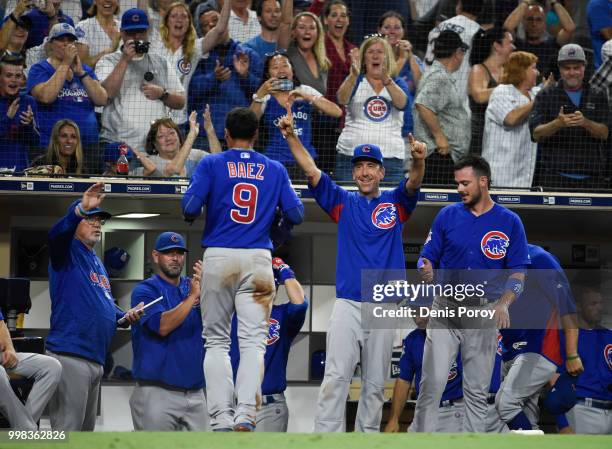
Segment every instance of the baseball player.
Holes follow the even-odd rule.
[[[54,430],[80,431],[94,430],[101,377],[106,356],[119,319],[126,318],[126,326],[137,321],[142,315],[141,304],[125,312],[116,305],[112,296],[108,275],[103,264],[94,251],[94,247],[101,239],[101,228],[111,215],[99,208],[104,198],[103,183],[96,183],[84,192],[82,199],[71,204],[65,216],[52,227],[48,234],[50,262],[49,267],[49,286],[51,301],[50,329],[46,342],[47,354],[60,362],[62,367],[60,382],[56,391],[49,403],[50,424]]]
[[[428,282],[434,281],[434,269],[440,269],[436,282],[454,282],[456,278],[471,278],[483,287],[484,296],[465,300],[461,304],[474,312],[488,310],[493,311],[493,318],[465,318],[457,317],[433,318],[429,321],[423,359],[423,371],[412,430],[422,432],[431,432],[436,429],[439,403],[444,390],[449,369],[460,348],[464,372],[463,387],[465,406],[464,432],[486,432],[487,400],[497,344],[497,328],[509,327],[508,307],[520,294],[523,288],[525,267],[530,263],[524,229],[520,219],[516,214],[493,202],[489,194],[491,174],[488,162],[480,156],[468,155],[455,163],[454,174],[462,202],[444,207],[437,215],[424,245],[419,264],[423,279]],[[452,297],[442,296],[434,298],[433,309],[441,312],[457,311],[459,302]],[[456,270],[478,270],[476,276]]]
[[[206,222],[201,245],[206,248],[203,259],[204,270],[201,289],[202,313],[206,350],[204,369],[207,382],[207,403],[213,431],[253,431],[255,427],[257,394],[263,378],[263,359],[265,351],[265,340],[269,329],[268,320],[275,294],[271,257],[270,228],[274,218],[276,206],[280,206],[288,221],[299,225],[303,218],[303,206],[292,188],[285,167],[252,149],[258,131],[258,120],[253,112],[245,108],[235,108],[226,117],[225,137],[230,150],[203,159],[198,165],[182,203],[183,213],[190,222],[200,215],[203,205],[207,205]],[[241,362],[238,371],[235,389],[237,404],[234,412],[234,387],[229,356],[231,319],[235,310],[237,315]]]
[[[577,379],[575,389],[577,403],[566,415],[569,424],[575,433],[588,434],[612,434],[612,331],[601,326],[601,315],[603,311],[603,298],[597,281],[589,281],[588,276],[584,277],[580,276],[573,288],[580,305],[579,318],[578,348],[577,355],[569,355],[566,359],[581,360],[585,371]]]
[[[132,326],[133,374],[138,383],[130,399],[130,407],[135,430],[190,430],[201,431],[206,429],[208,416],[204,392],[202,324],[199,302],[200,292],[201,262],[197,262],[193,268],[194,274],[191,279],[180,275],[185,264],[187,250],[183,236],[174,232],[163,232],[157,238],[151,258],[158,268],[158,273],[137,285],[132,293],[132,306],[142,302],[146,305],[161,297],[160,301],[150,306],[141,320]]]
[[[308,301],[305,297],[302,286],[297,280],[293,271],[281,258],[275,257],[272,262],[276,287],[281,284],[285,286],[289,299],[288,303],[272,306],[269,322],[269,331],[266,341],[266,350],[264,358],[265,372],[263,381],[261,386],[262,402],[261,408],[257,411],[256,424],[256,432],[287,432],[289,413],[284,393],[286,386],[286,369],[291,345],[303,325],[308,307]],[[237,322],[235,314],[232,323],[232,342],[230,352],[233,367],[237,367],[240,356],[237,335]]]
[[[399,419],[407,401],[410,388],[410,383],[414,381],[417,397],[419,393],[419,385],[422,373],[422,366],[423,350],[425,342],[425,330],[428,318],[414,317],[415,322],[418,328],[411,332],[403,341],[403,351],[399,363],[400,373],[395,383],[392,400],[391,415],[384,432],[399,432]],[[446,432],[457,433],[462,432],[464,412],[462,386],[461,358],[458,354],[456,362],[451,365],[446,386],[440,402],[438,420],[436,432]]]
[[[51,357],[40,354],[30,353],[17,353],[14,349],[9,331],[0,310],[0,411],[8,420],[12,429],[27,430],[38,430],[37,424],[44,409],[57,387],[61,374],[61,366],[59,362]],[[34,383],[24,406],[14,393],[10,384],[10,377],[31,379]]]
[[[511,430],[536,430],[539,417],[538,401],[540,392],[549,382],[563,363],[563,354],[568,354],[571,358],[566,358],[565,369],[570,374],[576,376],[582,373],[583,367],[580,359],[571,357],[577,355],[577,342],[576,311],[568,281],[558,261],[541,247],[534,245],[527,245],[531,262],[527,276],[525,291],[519,300],[514,303],[511,309],[512,329],[501,329],[505,350],[504,357],[504,379],[496,397],[496,406],[502,419]],[[561,350],[559,332],[559,317],[565,334],[565,349]]]
[[[364,144],[354,148],[353,165],[353,176],[359,192],[350,192],[335,184],[327,174],[321,172],[294,132],[290,109],[287,114],[281,121],[279,127],[286,138],[293,155],[309,180],[309,187],[317,202],[339,226],[336,272],[336,299],[327,331],[325,374],[319,394],[314,430],[318,432],[339,432],[345,429],[345,410],[349,387],[356,366],[361,357],[362,387],[355,425],[355,431],[379,432],[384,398],[384,386],[390,364],[394,333],[394,329],[373,329],[370,321],[361,318],[371,316],[371,298],[362,298],[361,281],[365,270],[406,270],[402,242],[402,229],[415,207],[424,170],[425,145],[409,135],[414,161],[407,180],[403,179],[395,189],[381,192],[379,185],[385,174],[381,149],[374,145]]]

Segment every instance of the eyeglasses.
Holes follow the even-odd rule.
[[[272,52],[263,54],[267,58],[272,58],[276,56],[285,56],[287,55],[287,51],[284,49],[279,49]]]
[[[94,215],[92,216],[88,216],[83,219],[85,221],[90,225],[92,225],[98,223],[103,226],[106,222],[106,219],[105,219],[98,215]]]

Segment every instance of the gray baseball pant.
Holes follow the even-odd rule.
[[[204,390],[172,390],[152,385],[136,385],[129,401],[132,418],[135,430],[156,431],[178,431],[182,430],[193,431],[206,431],[208,422],[208,415]]]
[[[589,434],[612,435],[612,409],[605,410],[597,408],[580,403],[577,403],[566,415],[567,419],[575,433],[580,434]]]
[[[384,398],[384,386],[389,374],[394,334],[394,329],[373,329],[368,323],[363,321],[361,317],[374,317],[370,310],[377,305],[370,303],[362,303],[346,299],[339,298],[335,301],[327,332],[325,374],[319,393],[314,429],[315,432],[345,432],[345,409],[350,385],[357,363],[361,360],[361,369],[362,385],[355,425],[355,431],[366,432],[379,432]]]
[[[486,433],[505,433],[509,432],[508,426],[502,421],[496,406],[494,402],[493,404],[488,404],[488,409],[486,427]]]
[[[47,351],[48,355],[58,360],[62,365],[61,377],[57,389],[49,402],[49,411],[51,426],[54,430],[77,431],[94,431],[98,405],[101,379],[103,374],[103,366],[95,362],[81,358]]]
[[[428,324],[425,343],[419,396],[417,400],[412,430],[418,432],[435,432],[437,425],[439,404],[448,379],[448,372],[461,347],[463,370],[463,389],[465,406],[464,432],[486,432],[487,400],[497,346],[497,330],[491,320],[473,319],[462,319],[457,318],[431,318]],[[455,308],[457,304],[452,300],[445,298],[435,298],[433,309]],[[481,306],[472,308],[489,308]]]
[[[287,432],[289,413],[284,393],[279,393],[272,395],[264,395],[261,408],[257,411],[256,432]],[[273,402],[268,401],[272,398]]]
[[[538,400],[540,392],[556,372],[557,366],[538,353],[524,353],[517,356],[511,361],[504,363],[504,379],[496,396],[496,406],[502,421],[509,423],[519,412],[524,411],[534,429],[538,429],[539,413]]]
[[[15,368],[5,370],[0,364],[0,409],[7,418],[13,429],[36,430],[38,421],[51,397],[55,391],[60,380],[62,368],[59,362],[51,357],[34,353],[17,353],[18,364]],[[14,375],[33,380],[34,384],[29,394],[25,406],[15,395],[10,385],[9,375]]]
[[[256,410],[260,400],[260,388],[264,372],[264,357],[269,326],[268,321],[275,294],[274,280],[271,263],[271,254],[269,250],[252,249],[207,248],[203,257],[204,270],[201,289],[203,326],[206,340],[206,355],[204,363],[204,370],[207,381],[207,402],[212,430],[232,428],[236,423],[256,423]],[[238,336],[240,351],[240,362],[234,389],[232,370],[229,355],[231,321],[235,310],[238,322]],[[234,394],[237,404],[234,412]]]

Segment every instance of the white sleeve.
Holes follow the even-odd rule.
[[[508,114],[521,105],[517,98],[513,93],[513,90],[506,85],[501,85],[496,87],[491,95],[487,110],[492,120],[499,124],[501,126],[505,126],[504,121]]]
[[[87,21],[81,21],[77,23],[75,27],[75,31],[77,36],[77,43],[85,45],[90,46],[89,39],[90,37],[88,32],[88,28],[86,22]]]
[[[185,90],[177,75],[177,71],[172,66],[169,60],[166,60],[168,77],[167,82],[165,87],[169,92],[174,93],[178,93],[185,94]]]
[[[265,112],[267,105],[268,102],[270,98],[270,94],[268,94],[264,97],[263,101],[264,100],[261,104],[261,108],[262,114]]]
[[[112,54],[106,55],[100,59],[97,63],[95,67],[95,72],[98,79],[101,83],[105,81],[107,77],[111,74],[116,64],[115,65],[114,59]]]
[[[310,86],[306,85],[301,85],[296,89],[299,91],[303,93],[312,95],[316,97],[320,97],[322,96],[320,92]]]

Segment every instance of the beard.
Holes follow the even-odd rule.
[[[175,279],[181,276],[182,266],[173,267],[168,265],[160,265],[160,269],[164,275],[171,279]]]
[[[471,195],[471,199],[467,202],[463,204],[469,208],[470,208],[474,206],[481,200],[482,194],[480,187],[479,187],[476,192]]]

